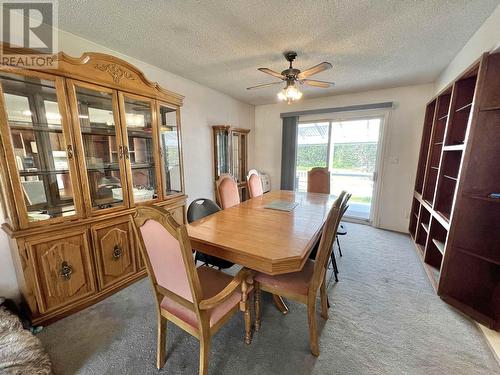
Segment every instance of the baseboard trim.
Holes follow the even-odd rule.
[[[476,322],[476,324],[484,336],[488,345],[492,351],[495,358],[500,366],[500,332],[495,331],[488,328]]]

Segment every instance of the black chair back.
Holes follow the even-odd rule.
[[[189,205],[187,213],[187,219],[190,224],[195,221],[215,213],[222,210],[216,203],[209,199],[200,198],[195,200]]]
[[[187,219],[189,223],[193,222],[215,213],[222,210],[216,203],[209,199],[200,198],[193,201],[189,206],[187,212]],[[201,253],[202,252],[196,250],[195,261],[199,261],[205,264],[211,265],[219,268],[220,269],[224,269],[232,267],[234,263],[225,260],[217,257]]]

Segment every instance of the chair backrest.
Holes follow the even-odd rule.
[[[353,194],[346,194],[344,198],[343,204],[343,208],[341,212],[340,220],[341,220],[349,207],[349,205],[347,204],[350,199],[352,195]]]
[[[307,188],[307,192],[315,193],[319,193],[330,194],[330,173],[327,168],[320,167],[316,167],[311,169],[308,173]]]
[[[240,203],[240,198],[237,184],[233,177],[229,174],[225,174],[220,176],[216,183],[216,189],[217,193],[218,201],[222,209],[226,209],[236,205]]]
[[[189,206],[187,212],[187,219],[189,223],[200,219],[210,215],[219,211],[221,211],[221,209],[216,203],[209,199],[201,198],[193,201]]]
[[[258,171],[255,169],[250,169],[248,172],[247,176],[247,180],[249,179],[252,174],[254,174],[259,175]]]
[[[146,206],[138,208],[133,218],[135,235],[139,242],[139,246],[158,300],[158,305],[161,301],[163,295],[167,295],[183,305],[194,311],[198,311],[198,302],[203,298],[201,288],[192,253],[191,245],[184,225],[179,225],[168,211],[158,207]]]
[[[314,293],[315,297],[317,290],[320,286],[327,268],[328,260],[330,259],[333,243],[335,239],[343,209],[344,209],[344,204],[346,192],[342,191],[332,206],[329,212],[326,220],[324,224],[316,258],[309,293]]]
[[[262,184],[260,177],[258,174],[250,174],[247,181],[249,192],[250,199],[251,198],[257,197],[263,195],[263,191]]]

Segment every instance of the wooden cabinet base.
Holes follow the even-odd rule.
[[[32,324],[36,326],[39,325],[47,325],[52,323],[65,317],[82,310],[101,301],[124,288],[141,279],[148,275],[145,269],[133,275],[116,283],[111,287],[105,290],[96,293],[75,303],[70,304],[61,309],[59,309],[50,313],[39,316],[32,319]]]
[[[7,231],[10,237],[11,248],[19,286],[24,299],[30,309],[33,325],[45,325],[62,318],[96,303],[147,275],[137,244],[131,224],[135,209],[131,209],[114,215],[77,220],[67,223],[63,229],[58,225],[33,230]],[[170,212],[179,223],[185,223],[185,212],[186,196],[182,195],[156,204]]]

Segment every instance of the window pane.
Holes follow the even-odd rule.
[[[228,130],[218,130],[216,133],[216,138],[218,154],[217,157],[218,160],[217,165],[218,165],[217,176],[221,176],[223,174],[230,173],[229,167],[228,146]]]
[[[80,87],[76,87],[76,92],[78,108],[78,113],[82,134],[91,202],[93,209],[104,209],[123,204],[122,179],[120,168],[113,108],[112,94],[105,92],[101,92]]]
[[[232,160],[233,169],[232,173],[235,178],[237,182],[241,182],[241,168],[240,147],[240,136],[237,134],[233,134],[232,143]]]
[[[127,128],[129,153],[132,174],[133,196],[135,202],[147,201],[157,198],[157,185],[154,155],[151,102],[132,99],[125,97],[125,119]]]
[[[369,220],[374,183],[374,174],[376,167],[379,132],[381,121],[380,117],[372,119],[361,119],[346,121],[332,122],[332,138],[330,163],[331,179],[331,194],[338,195],[343,189],[352,194],[349,209],[346,215]]]
[[[329,122],[321,122],[317,123],[298,123],[297,146],[296,183],[295,185],[299,191],[307,191],[307,171],[315,167],[326,167],[328,158],[328,146],[329,126]]]
[[[14,151],[15,160],[28,212],[28,220],[33,221],[46,220],[51,218],[74,215],[75,211],[72,187],[64,135],[58,106],[55,82],[3,73],[0,77],[4,93],[5,104]]]
[[[182,191],[181,182],[180,160],[179,149],[179,144],[177,128],[177,115],[175,109],[163,106],[160,106],[160,144],[162,151],[162,159],[164,192],[167,195],[178,193]]]

